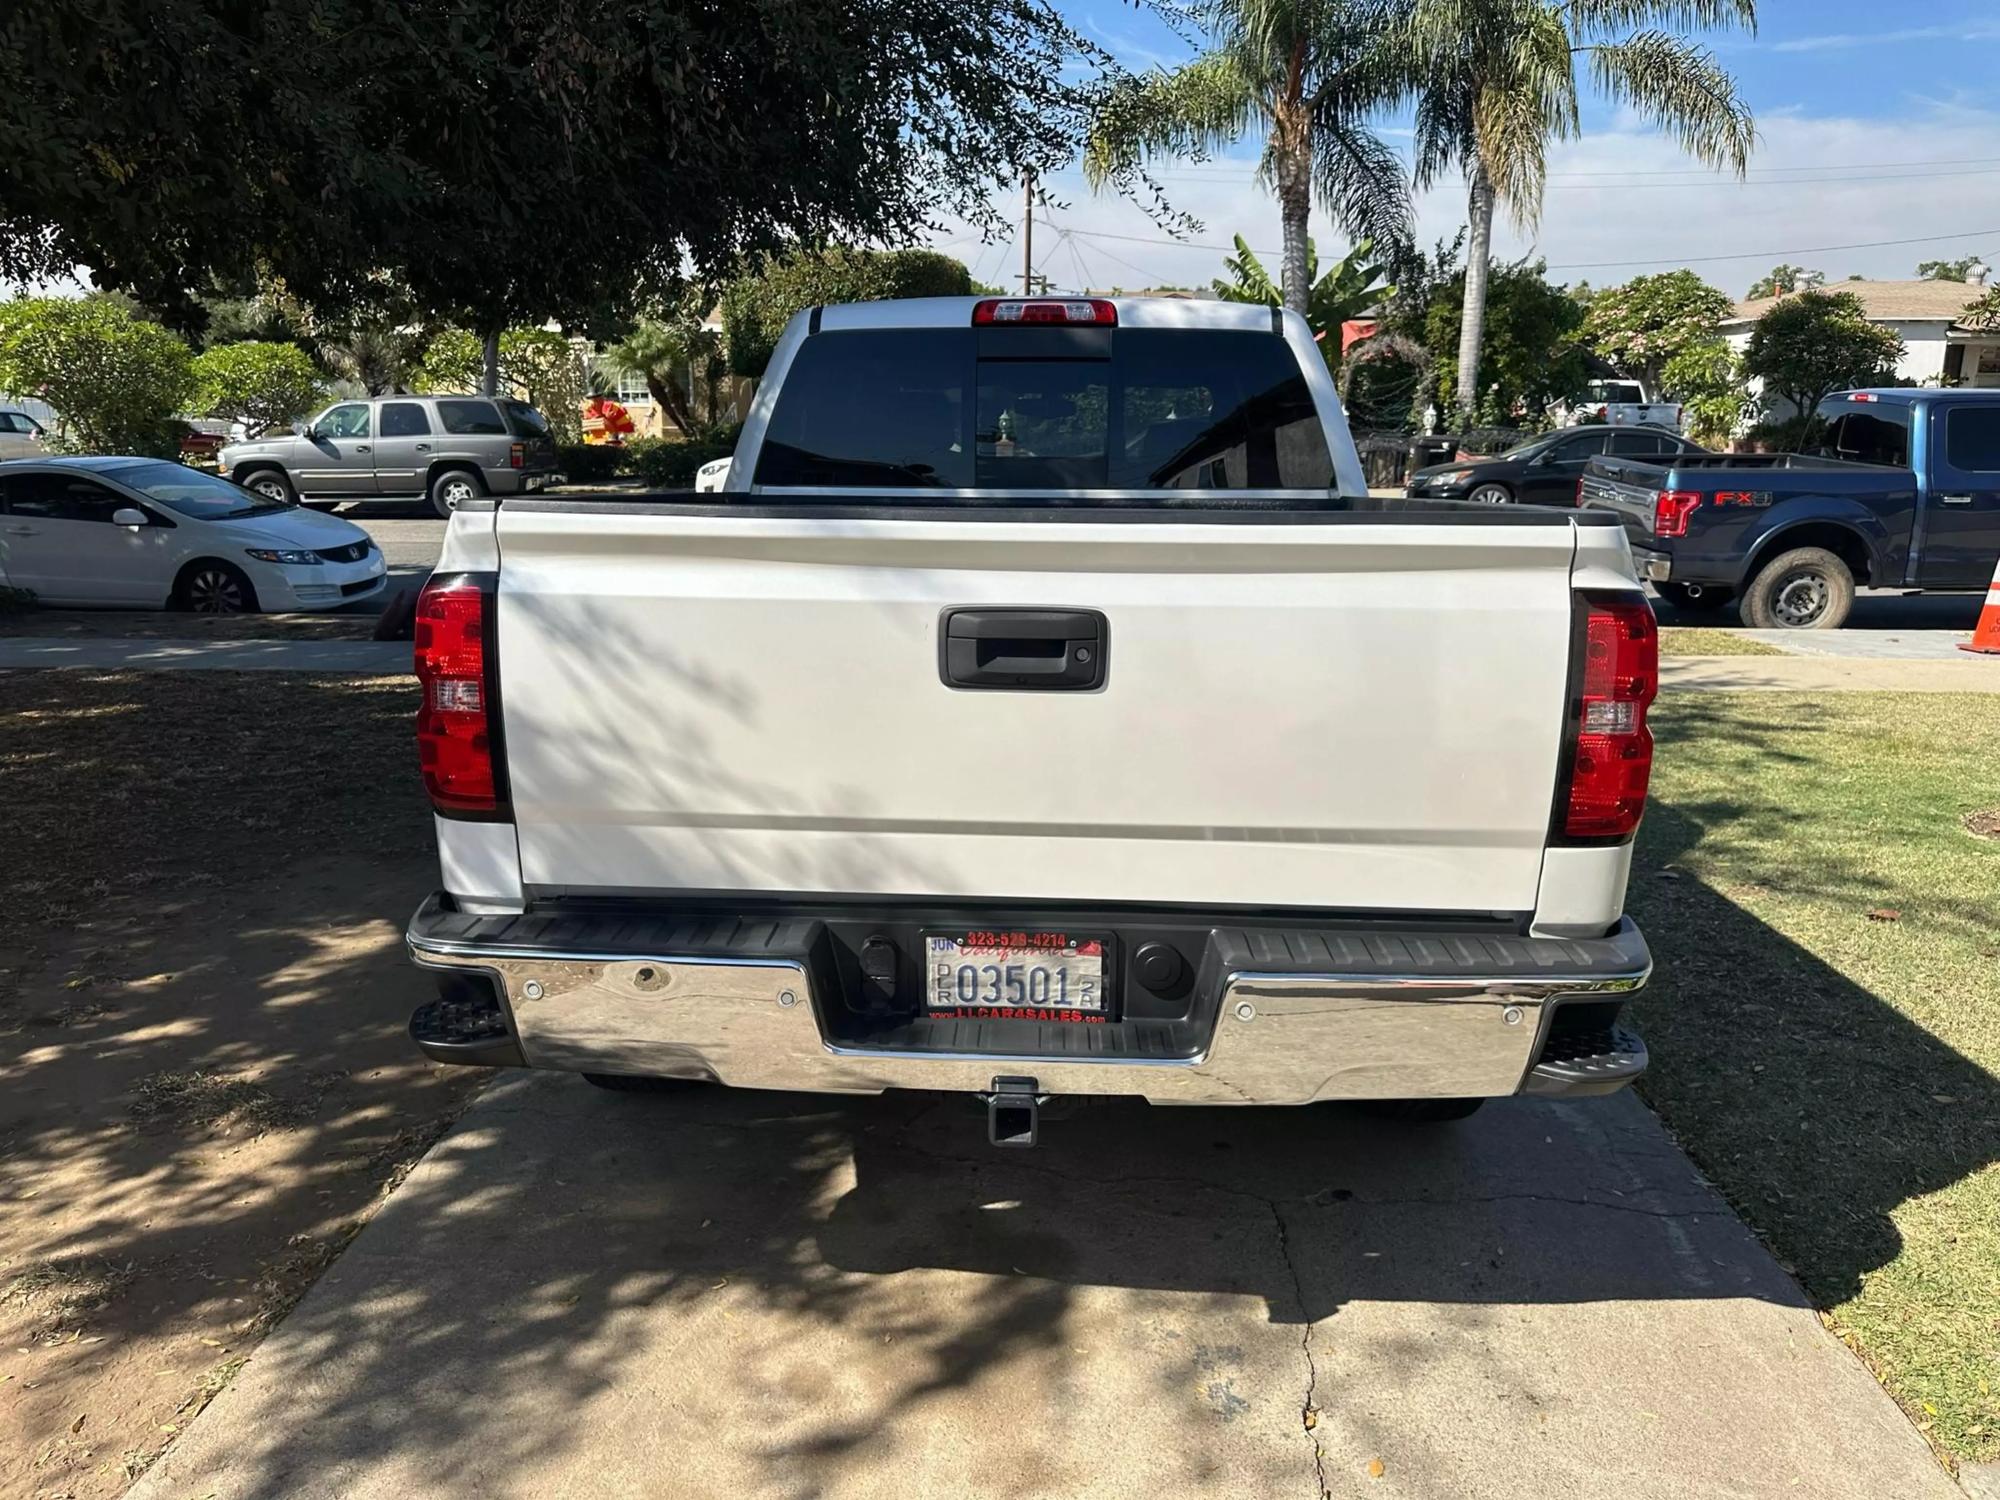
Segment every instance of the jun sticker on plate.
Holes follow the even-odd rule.
[[[1103,941],[1052,931],[971,931],[925,934],[927,1013],[935,1017],[1101,1022],[1109,1019]]]

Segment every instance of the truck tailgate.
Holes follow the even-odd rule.
[[[1283,515],[1251,520],[948,518],[867,519],[706,511],[690,506],[547,502],[501,508],[498,643],[505,754],[524,880],[532,891],[817,893],[1482,912],[1533,908],[1556,779],[1570,649],[1572,529],[1561,514],[1469,519]],[[941,680],[941,611],[965,605],[1100,610],[1107,625],[1104,685],[1089,691],[961,691]]]
[[[1664,466],[1638,459],[1603,457],[1592,459],[1579,480],[1578,508],[1606,511],[1617,515],[1632,546],[1657,546],[1654,535],[1655,510],[1659,492],[1671,485],[1671,471]]]

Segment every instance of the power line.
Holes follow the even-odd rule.
[[[2000,238],[2000,228],[1866,242],[1693,256],[1670,253],[1660,253],[1642,259],[1590,262],[1549,263],[1547,269],[1558,270],[1615,268],[1663,263],[1684,264],[1827,253],[1851,250],[1934,243],[1947,240],[1970,238]],[[1076,229],[1068,232],[1087,238],[1157,245],[1173,248],[1233,253],[1235,247],[1154,237],[1145,237]],[[1280,253],[1264,249],[1255,249],[1260,256]]]
[[[1860,249],[1925,244],[1946,240],[1969,238],[1989,238],[2000,236],[2000,229],[1957,232],[1939,235],[1833,245],[1700,256],[1661,254],[1639,260],[1549,264],[1547,269],[1556,270],[1615,268],[1661,263],[1692,264],[1708,262],[1818,254]]]
[[[1145,278],[1150,285],[1156,274],[1098,245],[1093,247],[1093,252]],[[1052,218],[1048,221],[1056,227],[1077,237],[1094,239],[1106,237],[1063,224],[1057,225]],[[1176,244],[1181,242],[1167,241]]]
[[[1793,180],[1775,174],[1828,173],[1826,180],[1851,180],[1854,172],[1905,172],[1911,168],[2000,166],[2000,157],[1845,163],[1815,163],[1751,168],[1745,180],[1751,182]],[[1692,167],[1675,169],[1644,169],[1638,168],[1560,171],[1548,173],[1547,179],[1551,184],[1581,179],[1644,179],[1678,177],[1709,179],[1719,176],[1713,169]],[[1216,162],[1157,168],[1151,174],[1158,177],[1203,176],[1237,178],[1257,170],[1255,162]],[[1978,175],[1970,173],[1925,173],[1920,175]]]
[[[1093,279],[1083,260],[1077,239],[1065,233],[1065,241],[1068,247],[1072,262],[1077,272],[1079,279],[1075,289],[1079,294],[1085,294],[1090,291]]]
[[[1545,183],[1547,191],[1633,191],[1692,190],[1741,192],[1821,184],[1854,185],[2000,176],[2000,166],[1925,172],[1841,172],[1822,175],[1764,179],[1739,179],[1712,174],[1704,180],[1563,181],[1552,178]],[[1201,174],[1201,182],[1239,180],[1237,174]],[[1180,180],[1180,173],[1159,173],[1162,181]]]
[[[1095,253],[1145,278],[1149,285],[1155,278],[1153,273],[1105,249],[1101,246],[1095,246]]]
[[[1092,240],[1109,240],[1145,244],[1162,245],[1179,248],[1217,251],[1226,254],[1234,254],[1236,246],[1224,246],[1160,237],[1146,237],[1077,229],[1070,232]],[[1255,249],[1260,256],[1282,253],[1267,249]]]
[[[994,251],[996,245],[988,244],[983,246],[969,273],[972,280],[981,280],[980,267],[984,265],[986,256]],[[1005,266],[1006,256],[1014,242],[1011,233],[1008,238],[997,242],[998,255],[995,264],[995,275]]]

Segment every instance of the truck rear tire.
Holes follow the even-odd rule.
[[[1444,1123],[1464,1119],[1476,1112],[1486,1102],[1483,1097],[1467,1098],[1437,1098],[1367,1101],[1365,1108],[1371,1114],[1400,1123],[1417,1124]]]
[[[1778,554],[1763,565],[1744,591],[1741,613],[1745,624],[1758,629],[1834,629],[1843,625],[1852,608],[1856,582],[1847,562],[1825,548],[1800,547]]]

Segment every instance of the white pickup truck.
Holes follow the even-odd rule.
[[[1651,961],[1621,905],[1649,770],[1658,637],[1615,515],[1370,498],[1324,363],[1297,315],[1218,301],[1059,299],[920,300],[812,309],[785,332],[719,494],[486,499],[459,507],[417,612],[418,734],[444,877],[407,932],[413,955],[441,981],[411,1032],[432,1059],[580,1071],[599,1083],[834,1090],[951,1089],[986,1099],[995,1142],[1028,1144],[1048,1095],[1136,1095],[1158,1103],[1295,1105],[1365,1099],[1411,1119],[1460,1117],[1490,1095],[1609,1093],[1643,1071],[1645,1048],[1618,1020]]]

